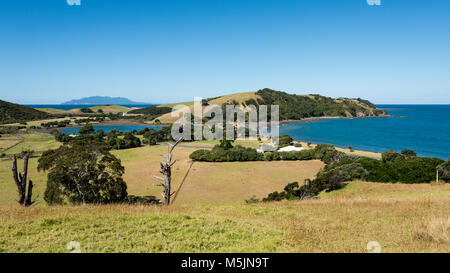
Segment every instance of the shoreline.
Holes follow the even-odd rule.
[[[343,119],[352,119],[381,118],[405,118],[405,116],[398,116],[384,115],[382,116],[373,116],[353,117],[348,117],[332,116],[314,117],[304,118],[300,120],[283,120],[278,123],[282,124],[296,123],[309,122],[313,122],[321,120]]]

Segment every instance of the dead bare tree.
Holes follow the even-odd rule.
[[[163,196],[163,200],[162,204],[166,206],[170,204],[170,200],[171,196],[176,192],[171,193],[171,168],[176,162],[176,160],[172,162],[172,153],[174,149],[182,140],[182,138],[181,138],[174,143],[176,144],[172,144],[168,143],[168,156],[162,155],[161,156],[166,159],[166,162],[160,162],[161,168],[160,173],[164,176],[162,177],[154,176],[154,178],[158,179],[165,182],[157,185],[163,187],[163,191],[162,196]]]
[[[20,205],[25,206],[30,206],[35,203],[37,199],[32,200],[32,195],[33,183],[30,179],[28,182],[28,192],[27,189],[27,179],[28,165],[29,155],[25,155],[23,159],[24,159],[23,173],[18,172],[17,165],[17,160],[16,155],[13,155],[13,164],[12,171],[14,180],[18,189],[19,196],[19,200],[18,201]]]

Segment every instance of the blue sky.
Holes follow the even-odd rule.
[[[450,0],[381,0],[381,6],[369,6],[365,0],[306,0],[302,1],[236,0],[159,0],[81,0],[81,6],[68,6],[65,0],[1,0],[0,5],[0,99],[24,104],[59,103],[75,98],[95,95],[124,96],[136,101],[157,103],[193,100],[193,96],[210,97],[236,92],[257,90],[265,87],[300,94],[316,93],[333,97],[362,97],[377,103],[450,103]]]

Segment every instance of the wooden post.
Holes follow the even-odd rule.
[[[160,180],[164,182],[160,184],[157,185],[163,187],[163,191],[162,196],[163,196],[163,200],[162,204],[166,206],[170,204],[170,198],[174,193],[175,192],[171,193],[171,167],[175,164],[176,160],[172,162],[172,153],[174,149],[182,140],[182,138],[181,138],[175,142],[177,143],[173,144],[168,143],[168,156],[162,155],[161,156],[167,160],[164,162],[160,162],[161,168],[160,173],[164,176],[162,177],[155,176],[153,177]]]
[[[439,183],[439,172],[437,166],[436,169],[436,183]]]

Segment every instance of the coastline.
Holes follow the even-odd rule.
[[[314,117],[304,118],[300,120],[283,120],[278,123],[282,124],[296,123],[309,122],[313,122],[321,120],[334,119],[357,119],[376,118],[404,118],[404,116],[395,116],[387,115],[384,115],[380,116],[371,116],[351,117],[332,116]]]

